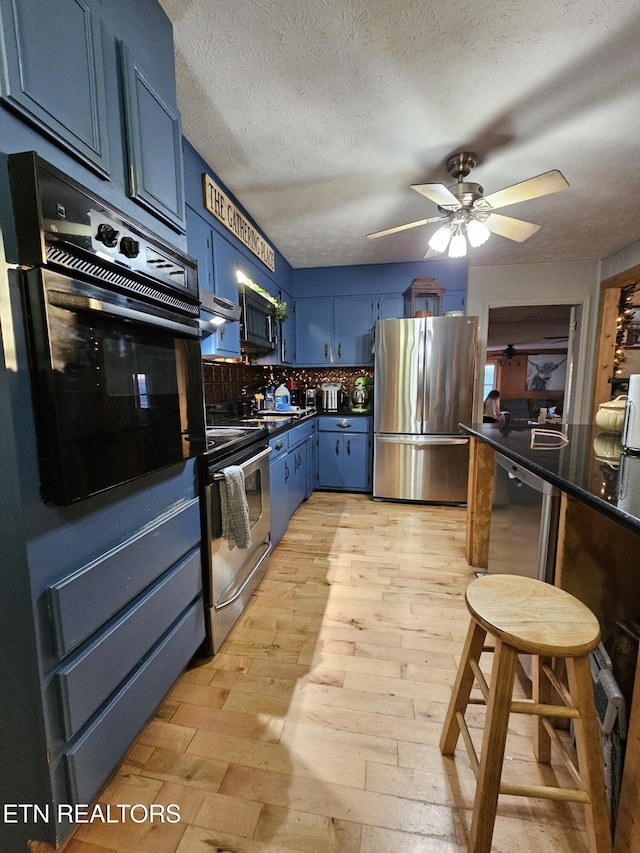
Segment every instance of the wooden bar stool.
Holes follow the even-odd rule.
[[[488,575],[472,581],[465,592],[466,603],[472,617],[440,740],[441,753],[453,756],[461,731],[477,781],[468,853],[490,853],[499,793],[584,803],[586,809],[586,830],[592,853],[611,853],[612,845],[602,757],[588,653],[598,645],[600,636],[599,624],[590,610],[567,592],[537,580],[511,575]],[[559,746],[578,787],[574,789],[534,785],[501,785],[502,768],[510,713],[532,714],[536,717],[533,741],[534,755],[539,762],[550,762],[552,738]],[[533,700],[512,701],[517,655],[522,652],[533,654]],[[475,751],[464,716],[468,704],[487,704],[480,760]],[[578,763],[577,769],[548,717],[573,719]],[[478,666],[482,651],[494,651],[490,688]],[[552,659],[564,659],[568,683],[568,691],[552,668]],[[478,684],[485,699],[470,699],[474,682]],[[485,647],[487,633],[495,639],[495,649]],[[551,704],[553,689],[561,697],[562,705]]]

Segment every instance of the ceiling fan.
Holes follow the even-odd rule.
[[[447,172],[458,182],[450,187],[439,184],[415,184],[410,187],[437,204],[440,215],[393,227],[369,234],[367,238],[377,238],[419,226],[441,221],[445,222],[430,238],[426,259],[447,249],[449,257],[461,257],[467,254],[467,240],[473,248],[481,245],[494,233],[518,242],[523,242],[539,230],[539,225],[494,213],[495,209],[554,193],[568,188],[569,184],[559,171],[553,170],[485,196],[482,185],[464,180],[478,161],[475,153],[461,152],[450,157],[446,163]]]

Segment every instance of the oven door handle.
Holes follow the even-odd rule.
[[[214,604],[213,608],[216,612],[223,609],[234,603],[241,595],[271,551],[273,546],[270,540],[266,540],[262,543],[265,548],[264,552],[256,564],[246,577],[238,588],[231,597],[219,603]]]
[[[269,455],[272,451],[272,447],[267,447],[267,448],[244,462],[239,467],[243,468],[243,469],[249,465],[259,461]],[[225,479],[223,472],[218,472],[213,475],[212,479],[215,481],[220,481]]]
[[[122,317],[147,325],[156,325],[194,337],[200,337],[198,328],[136,309],[107,302],[94,296],[88,296],[63,292],[51,289],[48,293],[48,300],[51,305],[71,311],[87,311],[101,313],[106,315]]]

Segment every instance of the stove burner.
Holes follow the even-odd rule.
[[[265,431],[260,427],[218,426],[206,427],[206,438],[207,452],[217,451],[224,447],[226,449],[231,449],[231,445],[235,445],[239,448],[240,447],[260,440],[260,436]]]

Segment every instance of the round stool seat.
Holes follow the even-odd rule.
[[[467,606],[474,619],[490,634],[498,637],[518,650],[540,655],[564,657],[575,657],[589,653],[598,645],[600,638],[599,623],[589,608],[565,591],[550,584],[530,578],[513,575],[499,574],[480,577],[470,583],[465,594]]]

